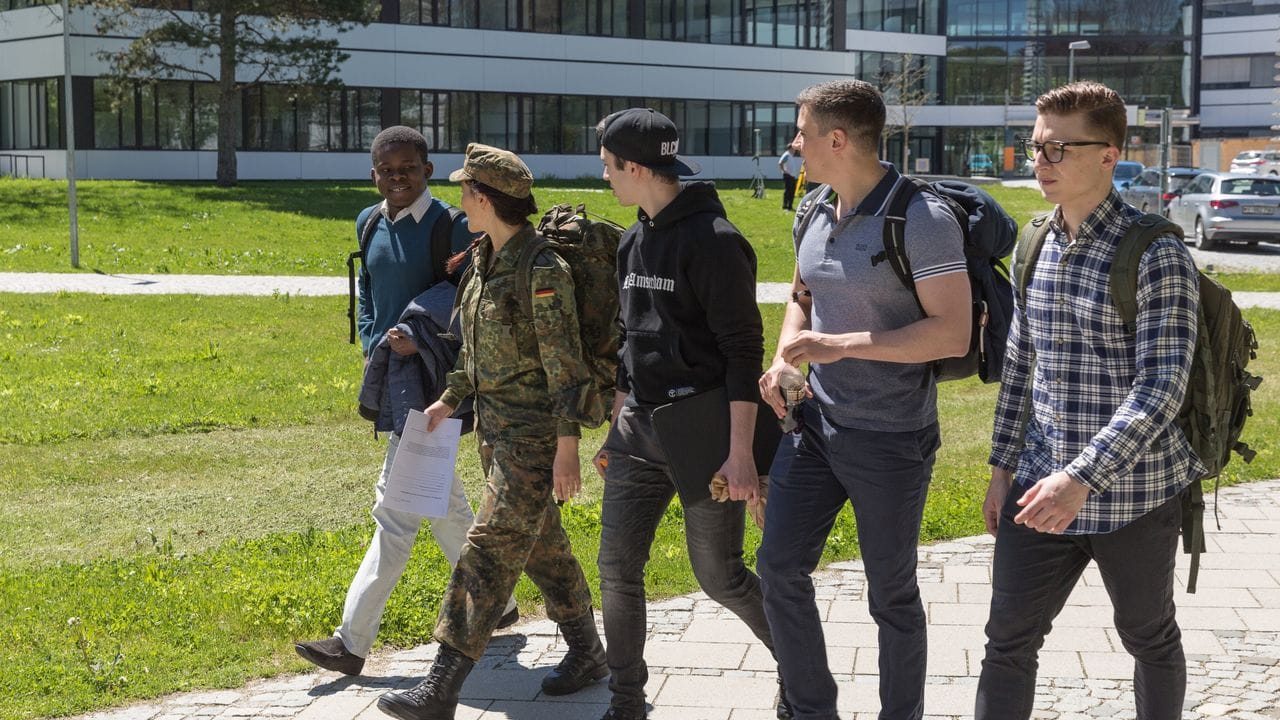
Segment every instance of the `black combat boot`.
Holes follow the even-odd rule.
[[[380,710],[401,720],[454,720],[461,687],[475,662],[457,650],[442,643],[435,660],[426,678],[416,686],[408,690],[387,692],[380,697],[377,704]]]
[[[541,688],[544,693],[556,696],[574,693],[609,675],[605,650],[599,638],[592,611],[577,618],[560,624],[559,628],[569,648],[562,660],[542,679]]]

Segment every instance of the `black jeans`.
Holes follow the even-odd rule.
[[[918,536],[933,464],[940,441],[938,425],[907,432],[881,432],[837,427],[809,402],[805,406],[805,428],[788,473],[771,480],[764,537],[756,558],[764,589],[765,608],[776,643],[776,654],[796,720],[836,720],[837,688],[828,666],[825,642],[811,575],[820,559],[835,518],[847,501],[852,503],[868,585],[869,610],[878,627],[881,719],[916,720],[922,716],[927,654],[926,619],[916,577]]]
[[[1003,508],[995,545],[992,604],[986,631],[988,639],[977,693],[976,720],[1026,720],[1032,713],[1040,647],[1090,559],[1096,562],[1113,606],[1115,626],[1125,648],[1135,659],[1134,682],[1138,720],[1176,720],[1181,717],[1186,685],[1186,666],[1173,600],[1174,571],[1181,513],[1179,497],[1174,498],[1119,530],[1100,535],[1057,535],[1041,533],[1013,522],[1024,488],[1014,484]]]
[[[647,632],[645,568],[657,528],[676,491],[645,411],[627,406],[611,430],[606,446],[609,459],[603,493],[599,563],[602,606],[613,705],[636,710],[645,707],[644,685],[648,677],[643,655]],[[687,549],[695,577],[708,596],[737,615],[766,646],[772,650],[769,628],[763,609],[759,580],[743,563],[745,502],[716,502],[708,499],[683,508]]]

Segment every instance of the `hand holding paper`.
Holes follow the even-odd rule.
[[[400,438],[399,445],[390,470],[386,488],[382,498],[383,506],[420,516],[443,517],[447,514],[454,474],[462,423],[459,419],[433,416],[435,428],[430,432],[428,416],[422,412],[411,410]],[[441,406],[448,410],[448,406],[438,402],[428,410]]]

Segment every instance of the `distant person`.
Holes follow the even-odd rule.
[[[758,480],[752,448],[757,406],[755,385],[763,355],[762,321],[755,297],[756,258],[751,246],[728,219],[713,183],[678,181],[699,171],[697,165],[678,155],[679,133],[672,120],[650,108],[632,108],[608,116],[598,124],[604,177],[621,205],[638,207],[638,220],[624,233],[618,248],[622,345],[610,432],[595,461],[604,481],[599,559],[601,593],[610,672],[611,705],[602,720],[640,720],[647,717],[645,686],[649,676],[644,657],[647,626],[645,568],[657,528],[676,492],[666,455],[651,420],[655,407],[723,387],[730,419],[730,448],[718,472],[727,478],[731,503],[704,499],[685,506],[682,513],[687,550],[695,577],[708,596],[738,616],[769,650],[774,646],[763,610],[758,578],[743,564],[745,501],[758,495]],[[790,717],[780,690],[778,717]]]
[[[419,354],[419,344],[397,323],[413,299],[448,277],[432,262],[431,243],[434,226],[452,221],[447,205],[432,196],[427,185],[433,171],[425,138],[415,129],[395,125],[380,132],[373,141],[371,179],[384,200],[360,213],[356,221],[357,239],[363,233],[367,222],[376,213],[377,226],[368,247],[359,282],[358,330],[366,362],[380,348],[403,358]],[[383,506],[381,502],[403,428],[405,413],[393,416],[389,410],[380,414],[374,428],[389,433],[382,471],[375,486],[375,504],[372,512],[376,527],[367,552],[347,592],[341,624],[330,639],[295,643],[296,653],[317,666],[350,675],[359,675],[376,637],[388,598],[406,567],[423,518]],[[432,535],[451,566],[455,566],[474,516],[461,480],[455,473],[447,516],[427,519]],[[466,248],[473,238],[465,216],[458,216],[451,230],[453,252]],[[501,623],[504,628],[519,620],[515,602],[509,598]]]
[[[990,485],[982,509],[987,528],[995,537],[991,609],[976,701],[976,720],[1024,720],[1032,716],[1039,649],[1088,563],[1096,562],[1113,607],[1112,619],[1123,647],[1133,656],[1136,715],[1140,720],[1181,719],[1186,690],[1186,663],[1175,613],[1174,590],[1181,512],[1180,494],[1205,470],[1175,421],[1186,395],[1198,329],[1199,275],[1181,237],[1171,233],[1159,236],[1147,248],[1137,266],[1135,327],[1128,328],[1113,305],[1109,271],[1120,241],[1143,213],[1123,202],[1111,182],[1128,133],[1125,103],[1114,90],[1095,82],[1076,82],[1047,92],[1036,100],[1037,117],[1031,138],[1024,142],[1045,200],[1056,203],[1024,297],[1017,295],[994,422]]]
[[[793,203],[796,192],[797,183],[803,161],[798,147],[793,143],[789,143],[787,148],[779,158],[778,165],[782,173],[784,186],[782,209],[787,210],[793,210]]]
[[[880,719],[919,720],[923,712],[926,672],[926,617],[917,582],[917,542],[940,435],[937,416],[937,390],[931,361],[965,354],[970,335],[970,291],[959,224],[942,200],[930,193],[917,193],[907,206],[904,243],[917,295],[905,287],[888,262],[879,262],[886,212],[905,181],[894,166],[877,158],[886,112],[879,90],[864,81],[850,80],[813,85],[798,94],[798,144],[811,177],[832,190],[805,200],[814,204],[808,219],[797,216],[794,237],[797,263],[772,366],[759,380],[760,393],[781,419],[785,411],[779,379],[808,363],[811,398],[803,404],[803,430],[788,472],[771,479],[764,534],[756,559],[777,659],[796,718],[836,720],[838,691],[827,661],[825,640],[812,578],[838,513],[851,503],[866,571],[868,608],[878,628]]]
[[[487,482],[479,511],[445,592],[434,636],[440,646],[427,678],[411,689],[385,693],[377,703],[382,711],[403,720],[453,720],[462,685],[504,614],[502,599],[509,597],[522,571],[542,592],[548,617],[556,622],[570,650],[541,683],[544,694],[570,694],[609,674],[593,616],[591,592],[562,524],[558,503],[574,498],[581,486],[578,450],[580,424],[600,422],[606,411],[582,352],[573,275],[562,257],[547,248],[534,255],[530,278],[518,278],[524,251],[541,238],[527,218],[537,212],[530,169],[510,151],[474,143],[467,147],[465,164],[449,178],[462,183],[462,208],[467,212],[471,228],[484,234],[472,244],[471,263],[459,307],[463,348],[444,394],[425,411],[432,430],[467,398],[474,398],[480,457]]]

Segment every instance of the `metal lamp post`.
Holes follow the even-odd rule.
[[[1075,63],[1074,59],[1076,50],[1089,50],[1091,46],[1088,40],[1071,41],[1068,46],[1069,54],[1068,82],[1074,82],[1075,78]]]

